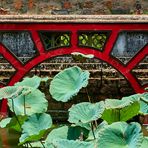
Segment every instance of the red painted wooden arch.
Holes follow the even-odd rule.
[[[44,61],[47,59],[58,56],[67,54],[71,54],[73,52],[79,52],[87,54],[94,54],[95,57],[106,62],[112,66],[120,72],[128,81],[131,85],[135,92],[140,93],[144,92],[144,87],[145,89],[146,85],[142,86],[139,84],[137,80],[131,72],[134,67],[143,59],[148,55],[148,45],[147,45],[136,54],[130,61],[127,65],[124,65],[110,55],[111,52],[120,31],[148,31],[148,25],[146,24],[130,24],[126,23],[110,24],[103,24],[99,23],[94,24],[92,23],[88,24],[76,23],[56,23],[42,24],[36,23],[32,24],[26,23],[23,24],[0,24],[0,31],[4,30],[7,31],[29,31],[36,46],[39,54],[31,60],[29,61],[24,65],[15,57],[11,54],[9,50],[4,47],[4,45],[0,44],[0,52],[16,70],[16,72],[10,81],[8,85],[10,85],[10,86],[19,81],[35,66]],[[100,51],[85,47],[79,47],[78,44],[78,31],[81,31],[79,30],[83,31],[90,30],[111,31],[111,33],[106,45],[103,51]],[[67,48],[59,48],[54,50],[48,51],[45,50],[38,33],[39,30],[52,31],[70,31],[71,33],[71,47]],[[2,104],[1,113],[7,113],[7,101],[3,100]]]

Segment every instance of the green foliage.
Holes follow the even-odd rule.
[[[31,78],[26,78],[21,82],[16,83],[15,86],[11,86],[5,87],[0,89],[0,100],[7,97],[9,108],[13,113],[15,117],[3,119],[0,123],[0,127],[5,128],[10,128],[22,133],[19,141],[19,145],[23,145],[25,147],[62,148],[111,148],[146,148],[148,144],[148,138],[143,136],[140,124],[134,122],[130,123],[125,123],[137,115],[148,115],[148,93],[132,95],[133,96],[124,97],[120,100],[116,99],[107,99],[104,101],[96,102],[98,103],[85,102],[74,105],[69,109],[69,116],[68,121],[71,123],[67,126],[64,126],[52,129],[52,120],[50,115],[46,113],[48,105],[48,101],[46,99],[44,94],[38,89],[42,81],[46,82],[49,78],[42,78],[35,76]],[[88,71],[84,71],[80,68],[76,66],[72,67],[64,70],[55,76],[51,82],[49,91],[54,100],[66,102],[76,95],[80,90],[88,85],[89,73]],[[78,53],[72,55],[80,59],[92,58],[92,55],[86,55]],[[107,36],[94,35],[93,40],[94,40],[94,44],[97,43],[96,39],[101,40]],[[87,37],[88,36],[79,36],[83,42],[87,40]],[[62,40],[67,44],[65,41],[65,37],[60,36]],[[100,119],[105,121],[98,125]],[[86,38],[85,40],[82,38]]]
[[[13,113],[14,111],[16,115],[23,115],[28,114],[26,115],[31,115],[35,113],[42,113],[46,111],[48,106],[48,102],[45,98],[45,96],[40,90],[32,88],[30,88],[30,92],[28,92],[25,94],[20,95],[14,99],[13,100],[11,99],[8,100],[8,104],[10,108],[10,109]]]
[[[69,117],[68,121],[71,123],[76,123],[76,124],[80,122],[81,123],[91,123],[89,122],[94,121],[100,118],[104,110],[104,102],[102,101],[98,103],[94,103],[86,102],[80,103],[71,107],[69,110]]]
[[[45,133],[47,129],[49,129],[52,125],[52,121],[51,116],[45,113],[41,114],[33,114],[32,116],[28,117],[28,120],[24,122],[23,126],[22,124],[22,130],[23,128],[22,134],[19,140],[20,141],[20,145],[23,144],[28,141],[33,141],[41,139]]]
[[[92,47],[97,49],[102,50],[106,41],[107,37],[106,34],[100,33],[94,33],[88,32],[90,33],[81,33],[79,36],[79,45],[82,46]]]
[[[108,123],[105,121],[104,121],[98,125],[94,130],[95,139],[96,137],[98,140],[100,130],[103,130],[106,126],[107,128]],[[94,138],[92,130],[90,130],[87,140],[87,141],[94,140]]]
[[[85,59],[89,59],[94,58],[94,55],[92,54],[86,54],[88,55],[77,52],[74,52],[70,54],[72,55],[72,56],[75,61],[78,61],[82,63],[85,61],[87,60]]]
[[[56,129],[53,129],[48,135],[45,141],[45,145],[46,147],[54,145],[55,147],[57,143],[58,142],[62,140],[69,140],[67,141],[77,140],[81,138],[81,134],[83,133],[83,138],[85,138],[85,140],[88,135],[88,130],[87,130],[84,128],[83,128],[76,126],[63,126]]]
[[[139,113],[145,115],[147,115],[148,113],[148,93],[145,93],[141,94],[137,94],[126,97],[123,97],[123,100],[128,101],[136,101],[140,104],[140,108]]]
[[[23,87],[11,86],[6,86],[8,87],[4,87],[0,89],[0,100],[4,98],[9,98],[7,99],[12,98],[17,96],[23,91]]]
[[[141,93],[140,102],[140,113],[144,115],[148,115],[148,93],[143,93],[142,95]]]
[[[117,122],[110,125],[109,125],[98,133],[99,137],[98,139],[99,147],[102,148],[109,148],[107,147],[116,148],[120,148],[118,147],[127,148],[139,148],[141,146],[143,138],[143,135],[141,130],[141,126],[137,123],[132,123],[128,124],[125,122]]]
[[[87,71],[82,71],[80,67],[74,66],[75,67],[68,68],[57,74],[52,81],[50,85],[50,92],[53,98],[58,101],[66,102],[71,99],[71,98],[77,94],[82,87],[86,87],[88,83],[89,76],[89,72]]]
[[[143,140],[143,141],[140,148],[147,148],[148,144],[148,137],[144,137]]]
[[[139,102],[135,101],[131,102],[130,100],[126,100],[122,99],[123,100],[111,99],[106,99],[105,102],[105,110],[102,116],[102,119],[106,121],[110,124],[114,122],[122,121],[126,121],[130,119],[136,115],[137,115],[140,109],[140,105]]]
[[[89,142],[78,141],[63,139],[56,139],[58,140],[53,140],[53,143],[54,147],[59,148],[92,148],[93,146],[93,144]]]
[[[4,128],[8,125],[11,120],[11,118],[6,118],[1,121],[0,122],[0,128]]]
[[[0,124],[0,127],[5,128],[3,127],[8,128],[9,128],[19,132],[21,132],[21,130],[22,130],[20,126],[24,125],[23,124],[27,118],[27,116],[23,116],[17,115],[19,116],[15,116],[11,118],[7,118],[2,120]]]
[[[41,77],[35,76],[31,78],[27,77],[22,80],[24,81],[18,82],[14,85],[16,86],[25,86],[29,87],[38,88],[42,79],[40,78]]]
[[[45,146],[47,147],[51,145],[52,145],[53,140],[56,139],[67,139],[68,133],[68,126],[62,126],[64,127],[60,127],[56,129],[53,129],[48,135],[45,141]]]

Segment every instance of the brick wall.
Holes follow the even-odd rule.
[[[5,14],[53,14],[88,14],[86,15],[91,14],[95,15],[102,14],[134,14],[139,13],[148,14],[148,0],[140,0],[137,2],[138,0],[61,0],[12,0],[0,0],[0,14],[4,15]]]

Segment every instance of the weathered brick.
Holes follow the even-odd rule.
[[[109,14],[113,13],[118,14],[123,13],[121,14],[128,13],[135,13],[133,14],[142,13],[148,13],[148,1],[146,0],[139,1],[141,6],[141,10],[137,10],[137,4],[135,0],[84,0],[86,1],[82,0],[77,1],[73,0],[62,0],[64,1],[54,0],[0,0],[0,8],[2,8],[5,10],[9,10],[6,12],[2,10],[1,9],[1,14],[5,15],[6,14],[52,14],[52,12],[56,12],[53,14],[62,14],[60,13],[67,14],[93,14],[97,15],[102,14]],[[62,10],[68,10],[67,12],[65,11],[65,12]]]
[[[16,10],[17,11],[21,9],[23,5],[23,1],[21,0],[14,0],[14,7]]]

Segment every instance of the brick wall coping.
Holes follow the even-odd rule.
[[[69,22],[78,23],[148,23],[148,15],[0,15],[0,23],[71,23]]]

